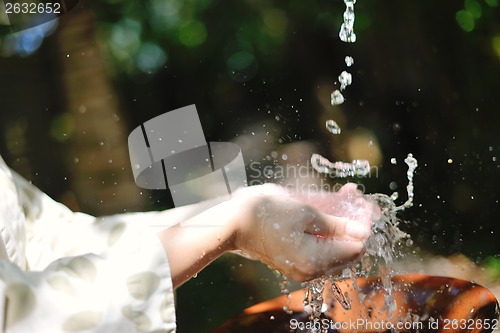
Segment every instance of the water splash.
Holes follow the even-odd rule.
[[[326,124],[326,129],[331,133],[335,135],[337,135],[341,133],[341,129],[337,123],[333,120],[327,120],[325,126]]]
[[[351,306],[350,301],[349,301],[347,292],[343,293],[341,289],[336,283],[332,281],[331,290],[334,296],[340,305],[346,310],[350,310]]]
[[[318,173],[331,175],[331,177],[344,178],[357,176],[362,177],[369,175],[370,171],[370,163],[366,160],[354,160],[350,163],[337,161],[338,162],[330,162],[329,160],[318,154],[313,154],[311,157],[311,165]]]
[[[364,195],[367,199],[375,202],[381,210],[381,215],[379,219],[373,222],[371,234],[365,244],[366,253],[358,264],[346,268],[340,276],[324,276],[303,284],[306,288],[306,296],[304,300],[305,309],[309,314],[311,320],[319,318],[326,309],[326,304],[323,304],[323,291],[327,281],[330,281],[331,288],[330,292],[340,305],[348,311],[351,307],[349,298],[335,282],[343,279],[350,278],[354,288],[359,290],[356,281],[356,277],[361,276],[367,277],[371,275],[376,275],[380,276],[384,293],[384,303],[389,314],[397,308],[393,293],[392,277],[396,274],[392,264],[395,260],[403,255],[398,249],[404,239],[408,240],[404,243],[410,246],[412,242],[409,235],[399,229],[399,220],[396,216],[398,212],[412,206],[413,198],[413,179],[415,170],[418,165],[417,160],[409,153],[405,161],[408,166],[407,176],[408,180],[407,190],[409,199],[401,206],[397,206],[394,202],[397,198],[397,192],[393,193],[390,197],[384,194],[376,194]],[[319,169],[325,171],[343,162],[331,162],[319,155],[314,154],[311,161],[315,160],[320,167]]]
[[[407,201],[400,206],[396,207],[395,208],[396,211],[405,210],[403,209],[409,208],[413,206],[414,190],[413,180],[415,169],[417,168],[418,164],[417,160],[415,159],[411,153],[409,153],[404,161],[408,166],[407,175],[408,183],[406,188],[408,197]]]

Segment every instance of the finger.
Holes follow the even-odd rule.
[[[364,241],[369,237],[371,230],[371,224],[364,223],[340,217],[333,216],[319,212],[316,212],[313,219],[306,223],[304,231],[311,235],[326,239],[349,240],[355,240]]]
[[[294,268],[309,276],[305,279],[309,279],[326,274],[335,274],[345,268],[347,264],[357,260],[364,251],[364,245],[363,241],[349,240],[327,239],[319,238],[315,236],[306,234],[303,240],[298,260]]]
[[[358,185],[354,183],[348,183],[344,185],[343,185],[338,192],[339,193],[343,194],[358,195],[362,195],[362,192],[358,189]]]

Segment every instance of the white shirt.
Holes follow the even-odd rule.
[[[173,290],[170,270],[165,251],[158,238],[151,228],[145,226],[154,213],[134,213],[98,218],[82,213],[74,213],[61,204],[56,202],[8,168],[0,156],[0,315],[0,333],[29,332],[79,332],[84,333],[175,332],[175,314]]]

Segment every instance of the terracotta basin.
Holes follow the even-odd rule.
[[[303,310],[304,289],[292,293],[289,306],[293,313],[288,315],[282,309],[287,303],[285,296],[280,297],[258,304],[247,309],[239,316],[225,323],[213,331],[213,333],[248,333],[306,332],[311,328],[327,329],[324,332],[339,332],[343,333],[360,332],[390,332],[392,326],[400,332],[433,332],[446,333],[469,332],[492,332],[494,328],[500,331],[499,308],[496,298],[488,289],[469,281],[445,277],[441,277],[418,274],[410,274],[393,277],[394,295],[397,306],[389,313],[385,305],[384,298],[385,293],[379,278],[357,278],[358,290],[354,288],[351,280],[345,280],[337,283],[343,291],[348,293],[352,309],[346,310],[341,307],[327,286],[323,296],[328,308],[317,321],[311,321]]]

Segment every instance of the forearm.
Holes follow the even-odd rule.
[[[239,204],[237,200],[231,200],[219,204],[201,213],[160,232],[158,234],[167,254],[170,265],[174,289],[188,280],[221,255],[228,251],[234,250],[235,222]],[[166,218],[168,213],[163,216],[161,212],[158,218]]]

